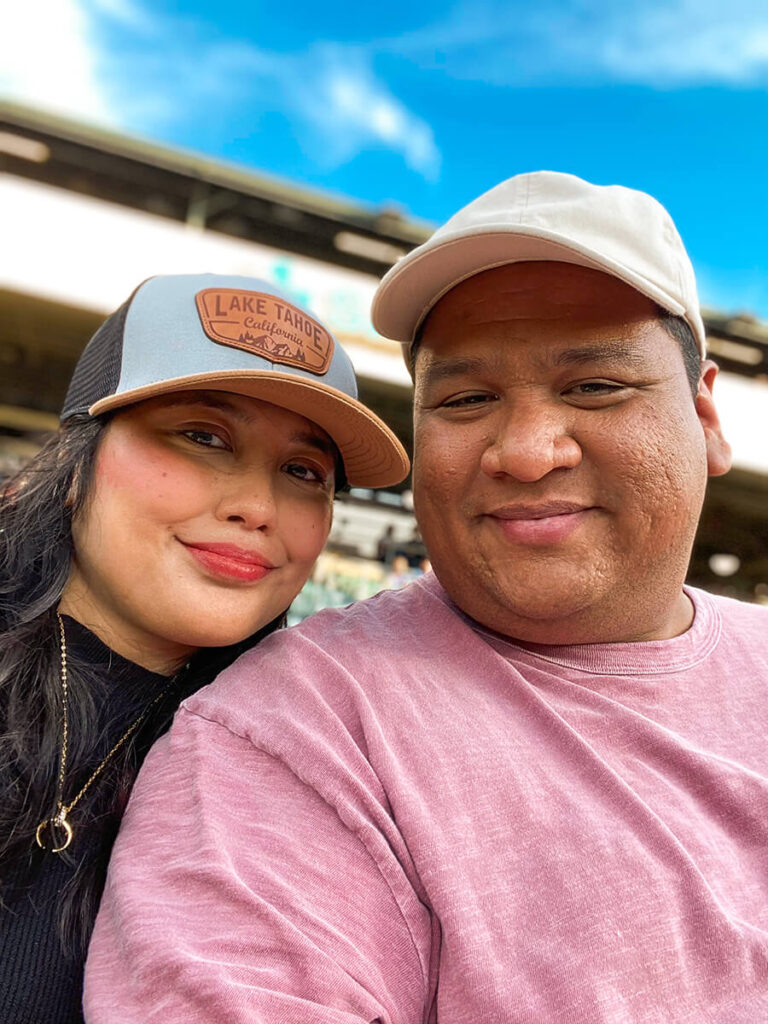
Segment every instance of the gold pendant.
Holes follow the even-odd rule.
[[[63,808],[54,818],[45,819],[37,827],[35,836],[38,846],[44,850],[58,853],[67,849],[73,839],[73,830],[66,816],[66,812]],[[43,841],[44,829],[49,829],[52,844],[49,848]],[[63,831],[63,840],[56,846],[56,830]]]

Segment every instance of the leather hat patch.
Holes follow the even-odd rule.
[[[294,366],[322,375],[329,367],[333,353],[333,338],[320,323],[292,304],[269,294],[238,289],[210,288],[196,293],[196,304],[203,328],[208,337],[219,343],[249,351],[271,362]]]

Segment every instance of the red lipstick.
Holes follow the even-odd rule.
[[[275,566],[263,556],[255,552],[231,544],[219,543],[195,543],[181,542],[197,562],[211,575],[240,581],[253,582],[263,579]]]

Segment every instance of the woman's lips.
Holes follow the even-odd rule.
[[[563,502],[555,502],[537,506],[511,506],[497,509],[489,515],[499,526],[507,539],[517,543],[533,545],[548,545],[560,543],[572,535],[584,522],[594,510],[593,507]]]
[[[194,559],[213,576],[249,582],[261,580],[275,567],[262,556],[230,544],[196,544],[182,542]]]

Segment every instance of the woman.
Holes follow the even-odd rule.
[[[165,728],[180,698],[202,685],[246,647],[283,623],[286,609],[305,582],[331,528],[333,494],[346,483],[373,487],[398,482],[409,469],[403,449],[385,425],[359,402],[349,359],[321,323],[263,282],[247,278],[203,275],[152,278],[98,329],[79,361],[66,396],[59,434],[5,489],[0,508],[0,1006],[5,1024],[79,1021],[82,965],[105,874],[108,855],[137,770],[152,740]]]

